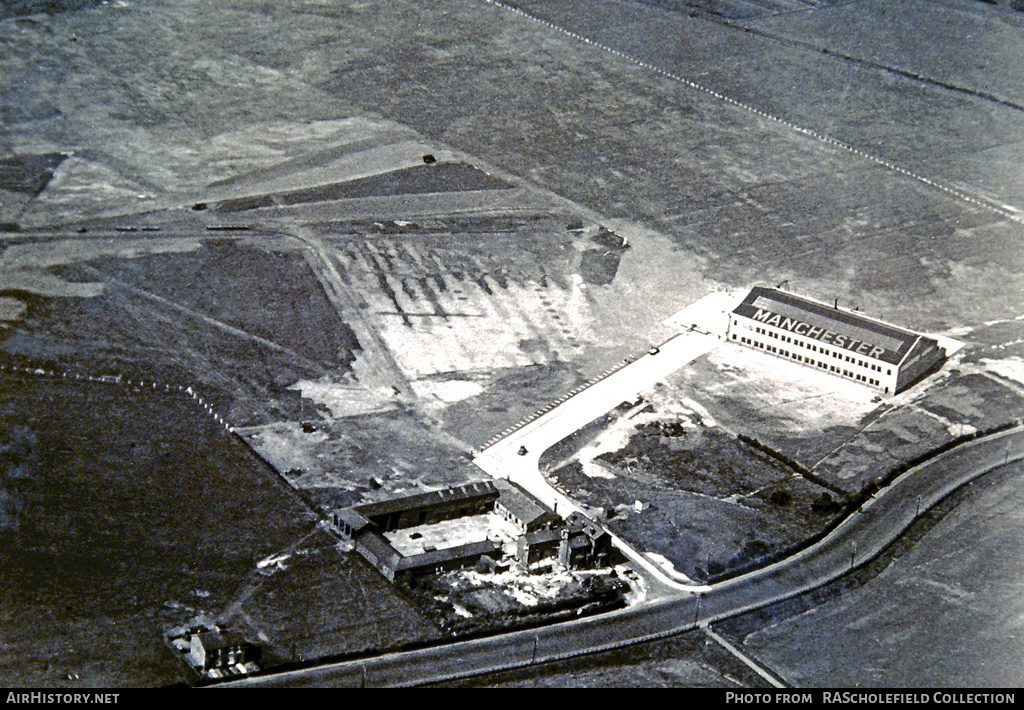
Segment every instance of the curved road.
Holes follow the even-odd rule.
[[[905,473],[849,517],[823,540],[790,558],[755,572],[707,587],[699,594],[690,593],[645,603],[627,609],[532,630],[288,672],[245,678],[222,685],[229,686],[397,686],[429,683],[601,651],[668,636],[764,606],[818,587],[876,556],[914,521],[915,517],[967,482],[1007,463],[1024,459],[1024,425],[1014,429],[973,441],[942,454]]]

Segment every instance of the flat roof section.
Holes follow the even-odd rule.
[[[409,556],[424,553],[427,549],[442,550],[476,541],[498,538],[509,542],[513,542],[518,532],[502,518],[493,513],[465,516],[441,522],[400,529],[383,533],[385,539],[404,556]]]
[[[938,346],[934,339],[906,329],[862,316],[844,309],[831,307],[825,304],[766,287],[754,287],[742,302],[734,309],[733,313],[813,339],[817,339],[829,345],[895,365],[899,365],[918,339],[923,338]]]

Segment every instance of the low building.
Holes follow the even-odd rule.
[[[390,581],[408,580],[418,576],[474,566],[483,561],[499,562],[504,554],[501,542],[488,539],[440,549],[424,545],[422,552],[403,554],[385,535],[401,529],[418,527],[483,513],[494,513],[509,521],[520,533],[517,540],[516,559],[527,567],[545,559],[556,558],[564,566],[571,569],[591,569],[609,565],[613,557],[612,536],[597,523],[581,513],[573,513],[565,522],[515,483],[500,481],[476,483],[429,493],[364,504],[334,511],[331,519],[339,532],[353,543],[353,549]]]
[[[611,534],[596,522],[580,512],[574,512],[565,520],[565,526],[561,531],[561,538],[559,550],[559,562],[568,569],[592,569],[609,566],[614,559],[614,549]]]
[[[730,315],[727,336],[729,341],[873,388],[884,395],[892,395],[905,389],[942,363],[948,354],[934,338],[850,311],[771,288],[755,287]]]
[[[217,668],[225,668],[253,661],[258,661],[260,657],[260,647],[247,641],[241,635],[234,632],[225,632],[209,631],[192,634],[190,640],[189,659],[196,668],[206,671]]]
[[[485,481],[441,490],[359,505],[334,511],[332,521],[339,532],[353,543],[354,550],[390,581],[407,580],[421,575],[474,566],[485,557],[497,562],[502,556],[502,544],[493,540],[471,541],[464,544],[440,549],[430,548],[416,554],[404,554],[384,536],[397,530],[435,524],[464,517],[495,512],[500,498],[505,497],[500,514],[513,517],[521,525],[534,527],[557,524],[559,518],[534,501],[521,489],[507,485],[499,489],[495,482]]]
[[[540,561],[558,556],[562,540],[561,530],[547,529],[524,534],[517,539],[517,559],[519,563],[527,568]]]
[[[548,530],[561,525],[561,518],[526,492],[523,488],[513,482],[505,480],[497,480],[494,484],[498,491],[499,495],[493,506],[494,512],[500,515],[523,534],[529,533],[541,530]]]
[[[434,574],[472,567],[481,562],[485,557],[493,561],[502,558],[502,545],[495,541],[487,540],[478,542],[473,542],[450,548],[428,551],[415,555],[404,557],[399,562],[395,571],[395,579],[408,579],[427,574]]]
[[[343,510],[352,511],[371,523],[382,532],[434,523],[466,516],[490,512],[499,496],[499,492],[492,481],[481,481],[460,486],[358,505]]]
[[[353,540],[357,537],[366,529],[373,524],[354,508],[343,508],[335,511],[332,516],[333,524],[346,539]]]

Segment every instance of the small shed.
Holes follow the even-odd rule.
[[[235,632],[223,632],[209,631],[191,635],[189,655],[194,665],[203,670],[208,670],[214,668],[223,668],[246,662],[260,660],[260,647],[247,641],[243,636]]]

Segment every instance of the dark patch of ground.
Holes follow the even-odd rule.
[[[568,364],[554,363],[496,372],[484,392],[468,400],[454,404],[444,410],[441,416],[446,430],[465,441],[481,446],[493,436],[546,406],[586,380]]]
[[[874,413],[859,432],[823,432],[821,438],[836,447],[830,453],[812,464],[817,475],[850,493],[856,493],[864,487],[882,481],[896,468],[939,448],[966,434],[976,431],[986,431],[1016,420],[1024,409],[1024,398],[1015,389],[988,376],[955,372],[910,402]],[[789,442],[780,441],[779,445],[787,449]],[[838,434],[842,438],[837,442],[832,437]]]
[[[743,648],[757,655],[795,686],[814,687],[860,683],[880,687],[1012,687],[1019,672],[1020,636],[1020,556],[1012,552],[1020,533],[1021,463],[997,469],[950,495],[923,515],[882,554],[851,573],[817,590],[720,623],[719,629],[742,641]],[[920,623],[922,619],[956,619],[956,623]],[[808,642],[817,650],[807,655]]]
[[[236,610],[229,618],[238,626],[247,625],[255,639],[262,633],[268,640],[264,652],[265,665],[269,667],[282,662],[309,660],[326,656],[392,648],[409,642],[442,639],[443,635],[434,621],[420,613],[397,593],[389,582],[355,553],[338,551],[335,537],[318,530],[312,537],[297,548],[293,556],[282,562],[284,569],[267,568],[267,576],[255,577],[251,589],[246,589]]]
[[[586,477],[579,462],[568,463],[550,474],[555,484],[592,508],[599,507],[607,511],[609,529],[640,548],[666,557],[679,571],[700,582],[744,568],[760,560],[766,561],[820,532],[841,510],[832,492],[794,472],[762,452],[717,429],[683,427],[680,423],[668,421],[642,426],[622,450],[597,457],[596,462],[606,467],[611,477]],[[646,506],[641,512],[634,508],[637,500]]]
[[[609,466],[616,476],[626,475],[653,481],[658,485],[720,498],[734,495],[747,496],[765,487],[791,477],[793,473],[760,452],[738,442],[730,435],[718,429],[688,428],[677,422],[659,422],[639,426],[623,449],[598,456],[596,460]]]
[[[285,389],[301,378],[316,379],[329,372],[343,377],[360,347],[352,331],[339,319],[300,252],[263,249],[240,242],[211,240],[195,252],[124,259],[98,259],[88,264],[54,268],[69,281],[104,281],[104,294],[93,298],[45,298],[23,293],[28,309],[23,322],[5,332],[0,347],[10,357],[57,364],[63,368],[90,373],[119,373],[175,384],[194,385],[233,425],[242,426],[298,416],[299,398]]]
[[[0,19],[12,18],[42,13],[53,14],[72,12],[106,3],[99,0],[11,0],[0,5]]]
[[[291,205],[332,200],[464,191],[507,189],[513,186],[472,166],[461,163],[445,163],[407,168],[365,178],[280,193],[221,201],[213,208],[217,211],[232,212],[278,205]]]
[[[22,155],[11,158],[0,160],[0,190],[20,193],[31,196],[36,196],[43,190],[52,178],[54,172],[64,159],[64,155],[60,153],[49,153],[36,155]]]
[[[586,283],[594,285],[608,285],[614,281],[624,249],[591,249],[583,252],[581,256],[581,263],[579,268],[580,274]]]
[[[6,453],[3,477],[4,525],[0,532],[0,631],[5,643],[0,652],[0,674],[13,686],[147,686],[178,682],[185,672],[160,638],[163,628],[183,622],[197,612],[220,609],[252,573],[258,560],[293,543],[313,529],[314,518],[293,493],[247,449],[186,397],[116,386],[34,377],[23,379],[4,376],[0,388],[0,435]],[[73,684],[67,674],[78,674]]]
[[[163,254],[134,259],[103,260],[95,264],[97,270],[115,280],[167,299],[194,312],[268,340],[327,367],[344,372],[354,359],[359,346],[354,334],[339,318],[299,249],[276,250],[252,240],[207,240],[202,249],[182,254]]]

